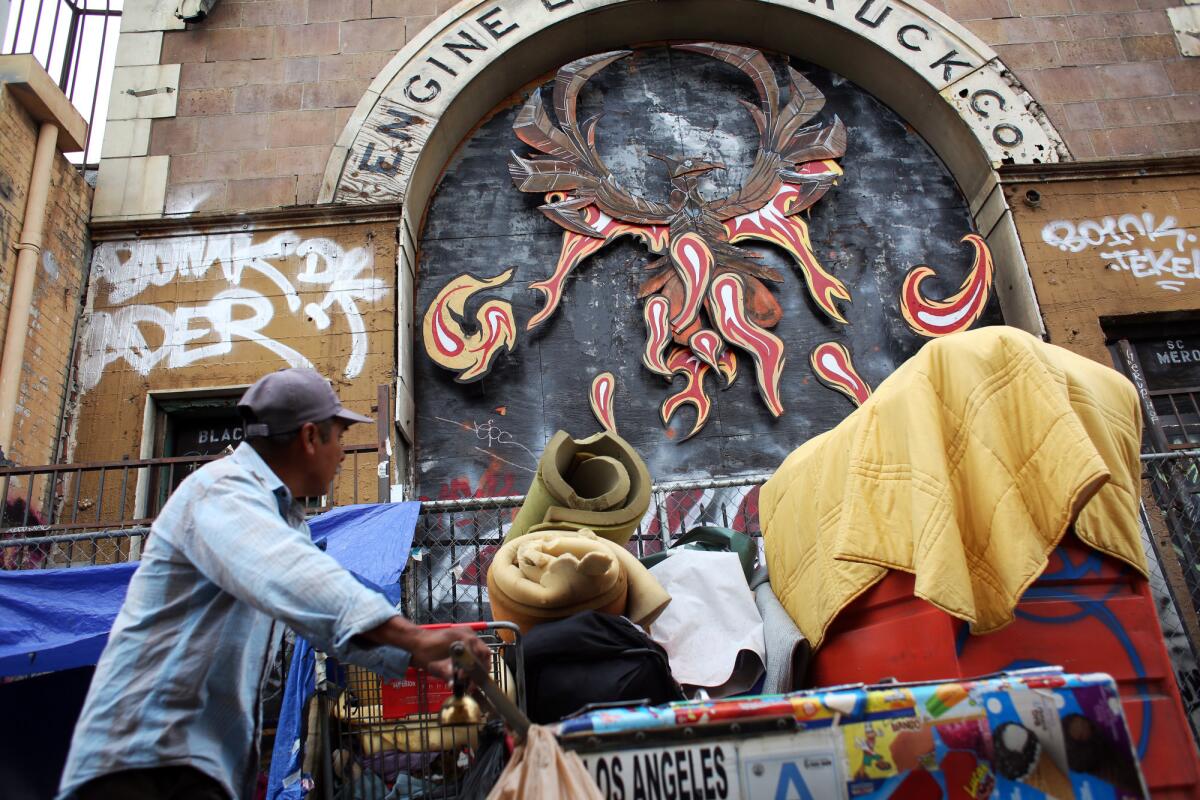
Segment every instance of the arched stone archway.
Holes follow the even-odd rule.
[[[844,75],[896,110],[933,146],[970,197],[985,184],[992,165],[1003,163],[1047,163],[1069,157],[1057,132],[994,51],[955,21],[920,0],[677,0],[497,0],[485,3],[462,2],[426,28],[394,57],[371,85],[341,135],[328,164],[321,196],[322,202],[366,203],[402,200],[415,212],[423,209],[425,193],[450,152],[481,115],[525,83],[564,62],[586,54],[650,41],[715,39],[792,53]]]
[[[411,297],[415,273],[413,242],[435,185],[454,149],[486,113],[530,81],[575,58],[597,52],[659,41],[718,40],[793,54],[843,75],[891,107],[929,143],[959,183],[976,223],[997,257],[996,289],[1007,322],[1040,333],[1042,327],[1026,266],[994,169],[1001,164],[1047,163],[1070,158],[1064,144],[1035,102],[987,45],[953,20],[920,0],[494,0],[460,3],[422,31],[393,58],[368,89],[342,133],[327,166],[320,201],[348,204],[401,202],[403,219],[398,283],[403,298]],[[401,427],[406,427],[405,394],[411,399],[412,328],[401,321],[398,345]],[[402,302],[399,314],[411,320],[412,309]]]

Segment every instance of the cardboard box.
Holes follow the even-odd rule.
[[[577,751],[609,800],[675,800],[875,798],[947,799],[996,798],[1031,800],[1044,797],[1119,800],[1148,797],[1114,681],[1107,674],[1069,675],[1053,670],[1032,670],[964,682],[839,687],[791,694],[596,711],[559,723],[555,730],[565,747]]]

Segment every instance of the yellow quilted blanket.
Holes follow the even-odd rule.
[[[990,327],[933,340],[889,377],[864,404],[837,426],[796,449],[761,490],[760,510],[771,583],[780,600],[811,644],[818,647],[834,615],[893,568],[915,574],[915,594],[969,623],[974,633],[989,633],[1010,623],[1020,594],[1044,571],[1049,554],[1071,525],[1085,543],[1146,572],[1137,519],[1141,419],[1135,388],[1114,370],[1009,327]]]

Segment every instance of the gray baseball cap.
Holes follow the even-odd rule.
[[[335,417],[350,423],[370,423],[375,421],[367,417],[344,409],[329,381],[311,368],[290,368],[267,374],[254,383],[239,400],[238,409],[249,418],[243,434],[248,438],[279,435],[293,432],[308,422],[319,422]]]

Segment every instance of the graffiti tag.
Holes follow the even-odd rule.
[[[361,303],[374,303],[384,296],[387,285],[373,274],[373,252],[365,247],[347,249],[326,238],[303,239],[292,233],[281,233],[256,244],[249,233],[107,243],[97,246],[92,267],[98,285],[106,286],[108,303],[122,304],[148,290],[182,280],[201,280],[218,271],[230,287],[218,292],[205,304],[167,308],[151,304],[134,304],[90,313],[84,334],[79,377],[84,390],[97,386],[107,366],[121,360],[144,377],[157,366],[174,369],[230,354],[235,340],[255,342],[291,366],[313,366],[304,355],[263,332],[276,315],[274,300],[242,285],[245,276],[254,273],[277,287],[289,314],[302,314],[320,331],[330,327],[332,310],[342,315],[349,330],[352,348],[343,375],[352,379],[361,373],[369,348]],[[299,290],[311,287],[325,290],[320,300],[302,305]],[[298,270],[290,277],[276,264],[289,260],[301,262]]]
[[[1110,270],[1130,272],[1137,279],[1150,278],[1163,290],[1180,292],[1189,280],[1200,280],[1200,248],[1187,246],[1196,242],[1197,235],[1179,227],[1175,217],[1165,216],[1160,222],[1151,211],[1076,222],[1061,220],[1050,222],[1041,230],[1044,243],[1065,252],[1080,253],[1091,248],[1105,248],[1098,254]],[[1146,246],[1143,242],[1156,243],[1169,240],[1171,247]]]

